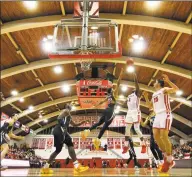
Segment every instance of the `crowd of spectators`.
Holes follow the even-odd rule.
[[[173,155],[175,159],[181,159],[188,158],[192,158],[192,142],[187,142],[189,143],[186,143],[182,145],[174,145],[173,148]]]

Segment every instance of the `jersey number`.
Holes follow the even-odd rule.
[[[158,97],[155,97],[154,100],[155,103],[158,102]]]

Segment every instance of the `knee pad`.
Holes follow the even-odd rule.
[[[131,134],[131,130],[132,124],[127,124],[127,126],[125,128],[125,136],[130,136]]]

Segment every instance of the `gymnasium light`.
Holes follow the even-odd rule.
[[[177,96],[181,96],[183,93],[183,91],[182,90],[178,90],[176,93]]]
[[[122,95],[120,95],[119,98],[122,99],[125,97]]]
[[[139,39],[139,35],[133,35],[132,38],[137,39]]]
[[[17,96],[18,95],[18,91],[16,90],[12,90],[11,93],[12,96]]]
[[[34,108],[31,104],[28,108],[30,111],[34,110]]]
[[[46,119],[42,122],[47,123],[49,121]]]
[[[39,117],[40,118],[44,117],[40,114]]]
[[[132,73],[136,70],[135,69],[134,66],[128,66],[127,68],[127,72]]]
[[[63,70],[61,66],[55,66],[53,69],[56,74],[59,74],[63,72]]]
[[[20,98],[19,101],[20,102],[24,102],[24,98]]]
[[[26,7],[31,10],[34,10],[37,6],[37,1],[23,1],[23,2],[25,6]]]
[[[148,8],[152,10],[156,9],[159,5],[160,5],[161,1],[147,1],[145,2]]]
[[[97,30],[99,28],[96,26],[92,26],[91,29],[93,30]]]
[[[127,86],[122,86],[121,89],[123,92],[127,91]]]
[[[138,52],[138,53],[143,51],[145,48],[145,44],[143,40],[137,40],[133,42],[133,46],[132,47],[134,48],[132,48],[134,52]]]
[[[49,40],[43,42],[43,47],[44,51],[49,52],[52,50],[52,42]]]
[[[47,38],[47,39],[52,40],[53,38],[53,36],[52,35],[48,35]]]
[[[63,85],[62,87],[62,91],[66,93],[70,91],[70,89],[69,85]]]
[[[170,102],[173,102],[175,100],[171,99],[170,98]]]

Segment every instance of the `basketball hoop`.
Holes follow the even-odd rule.
[[[81,51],[80,55],[87,55],[88,57],[83,58],[85,57],[81,57],[80,63],[81,65],[81,69],[82,71],[86,71],[90,70],[91,65],[94,60],[93,57],[93,53],[88,51]]]

